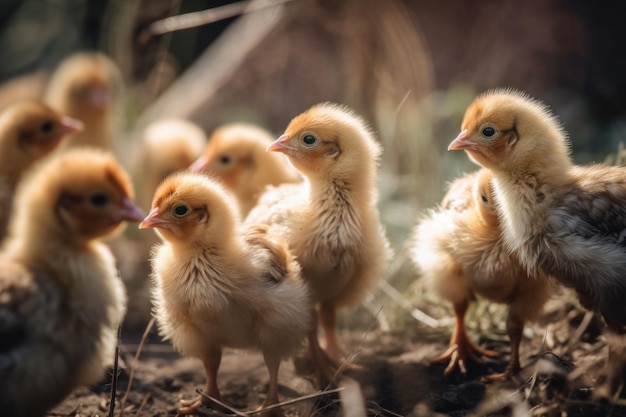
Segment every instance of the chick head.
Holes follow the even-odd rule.
[[[494,225],[498,223],[497,208],[493,193],[493,187],[491,181],[493,177],[492,172],[486,169],[481,169],[478,173],[473,188],[473,192],[474,206],[481,218],[485,223]]]
[[[84,126],[81,121],[68,117],[62,116],[42,103],[31,101],[16,104],[6,109],[0,116],[0,162],[4,171],[13,173],[25,171],[33,162],[49,153],[57,147],[64,136],[82,130]]]
[[[268,158],[265,154],[265,149],[273,140],[269,133],[264,130],[251,125],[243,124],[229,124],[216,129],[211,136],[202,156],[195,161],[190,167],[190,171],[201,172],[206,172],[217,177],[230,189],[238,189],[242,182],[250,179],[260,167],[263,158]],[[273,159],[274,155],[269,157]]]
[[[215,241],[228,241],[236,226],[237,216],[234,203],[223,187],[203,174],[187,172],[180,172],[170,175],[157,189],[153,199],[151,211],[145,219],[140,223],[139,228],[155,228],[160,236],[165,240],[175,243],[190,244]]]
[[[100,118],[112,108],[119,96],[122,82],[121,74],[113,61],[104,54],[98,53],[85,52],[72,55],[64,60],[52,76],[45,99],[52,107],[63,109],[68,114],[79,118],[88,123],[94,118]]]
[[[198,126],[183,119],[172,118],[156,121],[147,126],[142,137],[144,151],[147,159],[147,168],[151,174],[160,179],[159,183],[172,173],[179,170],[186,169],[201,153],[206,141],[204,131]]]
[[[81,245],[89,241],[110,235],[125,221],[140,221],[144,216],[132,202],[133,192],[131,183],[126,173],[110,153],[93,149],[77,149],[58,154],[36,167],[20,186],[15,207],[20,216],[16,223],[26,227],[23,222],[48,229],[60,240]]]
[[[376,164],[381,153],[380,145],[375,141],[367,123],[352,111],[345,107],[330,103],[323,103],[314,106],[292,119],[282,136],[267,147],[268,151],[277,151],[286,154],[293,166],[310,179],[322,177],[331,177],[337,179],[351,181],[358,181],[360,174],[367,178],[367,173],[375,174],[370,168],[372,164]]]
[[[465,113],[460,133],[449,145],[448,150],[465,150],[474,162],[484,167],[499,171],[524,170],[537,162],[548,165],[553,157],[568,158],[569,148],[566,136],[557,120],[543,103],[533,99],[524,93],[510,89],[497,89],[478,96],[468,107]]]

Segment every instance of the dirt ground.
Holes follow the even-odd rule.
[[[300,401],[282,408],[287,416],[362,416],[365,408],[367,416],[562,416],[626,416],[626,404],[621,400],[609,401],[600,394],[602,384],[606,379],[605,361],[607,349],[600,321],[561,298],[549,302],[543,320],[528,327],[522,345],[521,356],[523,369],[519,376],[505,383],[486,383],[480,378],[488,374],[503,371],[506,366],[509,349],[506,336],[495,328],[482,336],[471,331],[473,317],[467,317],[471,336],[482,346],[502,352],[499,358],[487,360],[485,364],[469,363],[467,377],[456,372],[448,378],[443,377],[444,364],[429,365],[429,359],[445,350],[451,328],[433,329],[407,319],[406,330],[386,332],[377,328],[341,329],[341,338],[346,348],[352,352],[360,369],[346,371],[337,385],[346,389],[340,393]],[[154,328],[149,334],[134,369],[133,381],[129,390],[129,377],[143,329],[123,331],[118,379],[115,415],[154,417],[175,415],[179,399],[197,396],[195,390],[204,388],[205,376],[199,360],[183,358],[158,336]],[[267,387],[267,372],[260,354],[226,351],[221,365],[218,381],[224,401],[239,410],[250,411],[262,403]],[[111,382],[107,380],[95,387],[79,389],[51,412],[49,416],[108,416]],[[296,372],[293,360],[282,363],[279,378],[280,401],[294,400],[315,392],[312,376]],[[202,408],[200,416],[222,416],[235,414]],[[121,401],[128,390],[128,395],[122,407]]]

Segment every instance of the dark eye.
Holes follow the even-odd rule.
[[[220,164],[225,166],[230,164],[232,160],[232,158],[228,155],[221,155],[219,159]]]
[[[488,203],[488,199],[486,195],[484,194],[481,195],[482,202],[486,204]]]
[[[495,127],[491,126],[485,126],[481,131],[482,136],[488,139],[495,137],[498,131]]]
[[[53,130],[54,126],[54,123],[51,121],[46,121],[41,125],[40,130],[43,133],[49,133]]]
[[[312,134],[307,134],[302,137],[302,141],[305,146],[312,146],[316,144],[318,140],[316,136]]]
[[[101,193],[97,193],[92,195],[89,199],[90,203],[95,206],[100,207],[101,207],[107,204],[108,200],[107,196],[105,194]]]
[[[178,205],[173,208],[173,212],[176,217],[182,217],[186,216],[189,212],[190,210],[188,206],[181,204],[182,205]]]

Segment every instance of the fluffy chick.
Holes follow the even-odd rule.
[[[105,367],[112,362],[116,340],[116,330],[125,310],[126,296],[111,253],[99,239],[117,230],[125,220],[138,221],[143,217],[131,201],[132,193],[129,179],[110,155],[93,151],[76,150],[47,160],[32,171],[19,187],[15,202],[15,215],[11,222],[9,235],[0,256],[0,416],[39,417],[78,386],[95,384],[105,375]]]
[[[31,166],[35,162],[48,154],[57,147],[64,136],[73,132],[80,131],[83,127],[82,122],[71,118],[62,116],[45,105],[35,101],[28,101],[12,105],[0,113],[0,241],[6,236],[15,189],[22,176]]]
[[[514,252],[528,272],[533,275],[540,271],[550,274],[566,286],[576,289],[583,306],[601,314],[612,329],[621,332],[626,331],[626,238],[626,168],[599,165],[577,166],[570,160],[568,139],[556,118],[545,105],[520,92],[509,90],[495,90],[477,97],[466,110],[461,133],[448,145],[451,150],[464,149],[474,162],[492,170],[494,177],[493,186],[499,214],[502,220],[504,240],[509,251]]]
[[[122,79],[119,70],[114,62],[104,54],[96,52],[82,52],[70,55],[59,65],[52,75],[45,92],[44,101],[57,111],[63,114],[79,119],[85,123],[85,128],[82,132],[72,135],[62,144],[62,148],[81,146],[91,146],[107,150],[114,150],[116,145],[115,139],[120,127],[120,120]]]
[[[464,318],[470,302],[475,299],[476,294],[496,303],[510,304],[506,325],[511,347],[510,360],[504,373],[487,377],[492,380],[507,378],[520,370],[519,349],[525,322],[537,318],[551,293],[550,282],[542,272],[535,276],[530,276],[513,255],[509,255],[502,237],[491,184],[492,175],[489,170],[483,169],[452,181],[440,207],[432,210],[420,220],[413,233],[410,249],[411,258],[419,269],[427,286],[440,296],[453,304],[455,315],[455,325],[447,351],[432,362],[449,362],[443,374],[448,376],[458,367],[463,374],[467,374],[466,361],[472,359],[482,362],[479,355],[496,356],[496,352],[482,349],[471,342],[466,333]]]
[[[153,269],[155,313],[161,334],[167,339],[184,355],[202,359],[207,375],[206,393],[215,398],[220,398],[217,382],[217,375],[223,348],[256,349],[262,351],[269,373],[269,385],[266,399],[261,408],[278,402],[277,377],[280,361],[294,354],[303,342],[310,325],[310,302],[307,288],[300,276],[300,268],[282,240],[269,234],[266,227],[256,225],[241,229],[234,203],[222,187],[204,175],[189,173],[177,173],[168,178],[156,191],[151,211],[139,228],[154,227],[164,242],[154,250],[152,261]],[[180,414],[195,413],[205,401],[201,396],[188,401],[181,401]]]
[[[282,136],[268,146],[268,151],[283,152],[305,179],[304,183],[282,185],[269,189],[261,197],[257,206],[251,211],[246,220],[247,224],[271,224],[284,235],[302,267],[303,275],[311,290],[313,299],[318,305],[318,316],[326,341],[326,351],[330,358],[320,357],[316,326],[308,338],[317,372],[324,369],[329,358],[336,364],[342,361],[346,356],[339,342],[336,323],[336,312],[339,307],[357,305],[377,286],[390,255],[389,245],[380,221],[377,205],[377,167],[381,149],[364,120],[345,107],[330,103],[323,103],[314,106],[291,120]]]
[[[293,169],[282,155],[266,152],[266,148],[274,140],[268,131],[255,126],[242,123],[223,125],[215,130],[211,136],[203,154],[189,169],[196,171],[206,171],[219,178],[223,183],[235,196],[241,213],[244,218],[257,203],[259,197],[268,185],[278,185],[284,183],[294,183],[301,182],[301,178],[297,171]]]

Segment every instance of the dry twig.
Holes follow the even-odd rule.
[[[145,329],[138,347],[132,362],[130,369],[128,385],[124,395],[121,401],[121,410],[120,417],[123,417],[124,413],[125,405],[126,401],[131,390],[135,369],[138,362],[139,356],[141,354],[143,347],[148,335],[152,328],[155,322],[155,318],[153,316],[148,323]]]
[[[205,10],[168,17],[154,22],[141,34],[140,39],[144,40],[152,36],[156,36],[179,30],[188,29],[220,21],[225,19],[260,10],[270,7],[274,7],[293,0],[273,0],[271,1],[242,1]]]
[[[274,409],[304,401],[340,392],[344,390],[344,386],[339,388],[320,391],[300,397],[271,405],[259,410],[255,410],[244,412],[238,410],[210,396],[198,388],[196,392],[213,403],[230,411],[234,415],[244,417],[261,413]]]

